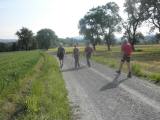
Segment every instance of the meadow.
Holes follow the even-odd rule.
[[[136,50],[133,54],[131,59],[132,69],[133,74],[137,76],[150,81],[156,84],[160,84],[160,45],[136,45],[135,48]],[[121,57],[121,47],[119,46],[113,46],[111,47],[111,51],[107,51],[107,46],[103,45],[96,47],[96,51],[93,54],[92,60],[110,67],[115,69],[115,71],[118,69]],[[73,47],[68,47],[64,49],[66,49],[66,53],[72,53]],[[84,48],[85,47],[80,47],[80,51],[82,54],[83,56]],[[122,71],[127,72],[127,68],[125,64]],[[56,49],[51,49],[48,51],[56,52]]]
[[[57,61],[54,57],[49,55],[46,53],[39,51],[32,51],[28,52],[16,52],[4,53],[0,53],[0,120],[54,120],[52,119],[59,120],[70,120],[71,115],[70,108],[67,96],[67,90],[66,92],[64,81],[60,72],[59,67]]]
[[[138,76],[155,83],[156,84],[160,84],[160,45],[136,45],[135,47],[136,51],[134,52],[133,52],[131,60],[132,67],[132,71],[134,75]],[[98,46],[97,49],[97,53],[96,51],[93,57],[93,61],[94,60],[98,62],[106,65],[113,68],[117,69],[119,66],[120,60],[122,56],[121,51],[120,53],[121,49],[120,46],[118,46],[112,47],[112,51],[108,52],[108,50],[107,52],[104,46]],[[125,64],[123,70],[125,72],[127,72],[127,68]]]

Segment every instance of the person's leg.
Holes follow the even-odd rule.
[[[79,56],[76,56],[76,66],[77,68],[80,67],[79,60]]]
[[[60,58],[60,68],[62,68],[62,60]]]
[[[128,78],[132,77],[131,72],[131,66],[130,61],[130,57],[128,57],[127,60],[128,74],[127,77],[130,77]]]
[[[61,68],[61,59],[59,57],[59,65]]]
[[[80,67],[79,59],[79,55],[78,57],[77,62],[78,67]]]
[[[61,69],[63,66],[64,59],[62,57],[62,59],[61,62],[62,60],[61,65]]]
[[[88,60],[87,63],[89,67],[91,67],[90,60],[90,56],[88,56]]]
[[[77,59],[78,58],[74,57],[75,64],[75,68],[77,68]]]
[[[131,71],[131,67],[130,62],[127,62],[128,70],[130,73]]]
[[[89,61],[89,57],[87,55],[86,58],[88,67],[90,65]]]
[[[120,74],[124,63],[125,61],[125,57],[124,54],[121,60],[120,65],[118,71],[115,71]]]
[[[124,61],[121,61],[120,64],[118,71],[115,71],[120,74],[121,72],[122,66],[123,68]]]

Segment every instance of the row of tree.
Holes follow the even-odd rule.
[[[125,20],[123,20],[119,14],[119,6],[114,2],[110,2],[105,5],[99,6],[95,8],[90,9],[86,14],[79,22],[79,24],[80,34],[84,35],[85,39],[92,43],[95,49],[96,44],[100,43],[101,41],[105,41],[108,47],[108,50],[110,50],[110,46],[112,42],[113,40],[114,42],[114,34],[115,32],[119,32],[123,29],[125,29],[125,33],[123,37],[121,38],[128,38],[133,47],[133,51],[135,43],[136,45],[137,37],[142,34],[138,32],[137,29],[141,26],[144,21],[146,21],[152,24],[151,30],[153,31],[157,28],[160,34],[160,0],[125,0],[124,6],[126,10],[123,10],[127,13],[127,17],[129,17]]]
[[[15,48],[18,48],[15,50],[26,50],[41,49],[49,49],[47,48],[52,47],[56,46],[58,39],[58,38],[55,33],[55,32],[50,29],[42,29],[39,31],[38,31],[36,36],[34,36],[33,32],[27,28],[23,27],[23,28],[16,32],[16,34],[18,37],[18,41],[19,42],[15,43]]]

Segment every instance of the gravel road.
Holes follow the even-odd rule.
[[[66,56],[65,59],[64,66],[62,70],[63,75],[69,95],[70,102],[73,108],[73,115],[74,113],[73,119],[76,120],[160,120],[160,87],[157,86],[133,76],[132,78],[128,79],[124,73],[117,75],[114,70],[98,63],[92,62],[92,68],[87,68],[85,60],[81,60],[81,67],[75,71],[74,66],[74,62],[71,56]]]

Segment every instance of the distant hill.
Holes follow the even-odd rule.
[[[80,41],[84,39],[84,37],[82,36],[75,36],[77,37],[72,37],[72,39],[77,39],[75,40]]]
[[[16,39],[0,39],[0,42],[4,43],[15,42],[18,40]]]

